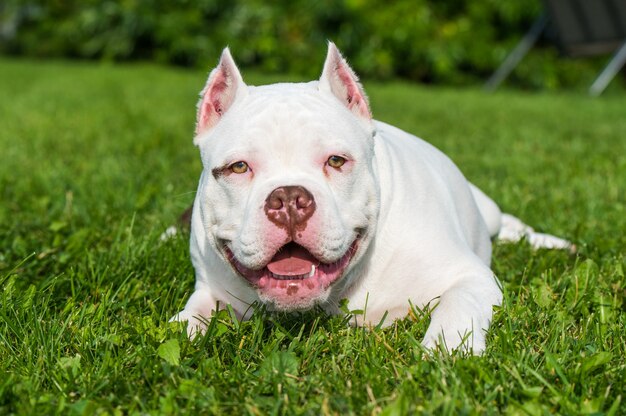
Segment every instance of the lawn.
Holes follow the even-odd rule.
[[[537,228],[572,240],[578,247],[578,254],[530,249],[525,243],[495,246],[493,268],[504,286],[505,302],[496,312],[485,355],[478,357],[428,355],[419,345],[429,321],[418,312],[386,329],[355,329],[346,325],[347,318],[322,316],[313,312],[298,316],[271,315],[259,310],[249,322],[234,321],[226,310],[212,321],[207,336],[188,342],[180,325],[167,322],[182,307],[193,288],[193,272],[187,253],[187,234],[162,243],[158,236],[192,202],[201,166],[192,141],[196,98],[207,73],[143,65],[116,66],[79,63],[0,60],[0,410],[0,414],[315,414],[388,414],[426,413],[449,414],[626,414],[626,279],[624,275],[626,239],[626,98],[617,89],[597,100],[575,92],[544,94],[505,90],[489,96],[478,89],[435,88],[399,83],[365,83],[375,116],[425,138],[449,154],[470,178],[510,212]],[[267,83],[280,78],[243,73],[249,83]]]

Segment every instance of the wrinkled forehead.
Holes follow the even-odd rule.
[[[333,101],[319,93],[312,82],[311,84],[276,84],[271,86],[251,87],[249,95],[235,111],[245,114],[247,128],[252,131],[259,130],[281,135],[285,133],[297,136],[311,134],[326,130],[324,121],[335,114]]]
[[[322,93],[317,89],[317,81],[299,84],[278,84],[256,87],[249,86],[249,95],[234,105],[210,134],[214,136],[228,137],[228,140],[216,140],[212,137],[207,140],[207,150],[211,153],[224,154],[244,149],[248,151],[272,149],[286,151],[285,146],[293,145],[304,146],[328,146],[357,148],[364,146],[354,143],[368,140],[368,133],[350,111],[333,96]]]

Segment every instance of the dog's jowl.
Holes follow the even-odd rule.
[[[458,348],[480,354],[485,348],[485,333],[492,317],[492,307],[501,303],[501,289],[490,267],[491,239],[500,233],[513,241],[524,236],[539,246],[566,247],[567,243],[555,237],[538,234],[513,217],[501,214],[496,204],[468,181],[448,157],[421,139],[372,118],[368,100],[354,73],[331,42],[320,80],[307,83],[288,83],[254,87],[245,84],[228,50],[224,51],[217,67],[211,73],[198,106],[194,143],[199,147],[203,166],[191,220],[191,256],[196,274],[196,288],[183,310],[172,319],[188,322],[189,336],[202,332],[217,304],[229,304],[244,320],[255,302],[274,310],[299,311],[318,305],[329,313],[341,313],[338,306],[343,298],[348,300],[348,309],[366,309],[366,314],[357,318],[358,325],[378,324],[386,313],[385,324],[406,315],[411,305],[434,308],[423,343],[427,347]]]

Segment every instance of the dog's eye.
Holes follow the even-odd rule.
[[[229,168],[233,173],[238,174],[242,174],[248,171],[249,167],[247,163],[243,161],[239,161],[230,165]]]
[[[340,156],[335,155],[331,156],[330,156],[327,162],[327,164],[331,167],[335,168],[339,168],[345,164],[346,160],[346,159]]]

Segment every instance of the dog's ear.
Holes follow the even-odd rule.
[[[322,74],[319,83],[319,90],[329,92],[335,96],[350,110],[359,117],[369,122],[372,118],[367,97],[356,75],[347,63],[333,42],[329,42],[327,55]]]
[[[224,48],[220,60],[217,67],[211,71],[206,85],[200,94],[200,100],[197,107],[197,119],[194,143],[198,145],[198,139],[200,135],[216,125],[219,120],[235,101],[247,93],[247,88],[233,59],[228,48]]]

